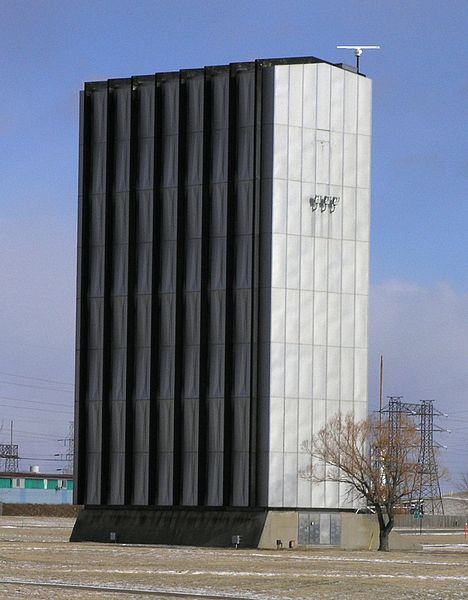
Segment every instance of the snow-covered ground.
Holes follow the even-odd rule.
[[[468,598],[468,544],[463,543],[463,538],[454,540],[423,535],[424,551],[381,553],[332,550],[290,551],[273,551],[107,544],[72,544],[67,541],[73,524],[63,519],[18,518],[0,517],[0,598],[86,599],[91,598],[209,598],[233,600],[346,600],[412,598],[419,599]]]

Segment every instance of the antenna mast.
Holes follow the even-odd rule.
[[[380,49],[380,45],[365,45],[361,46],[345,45],[337,46],[337,49],[350,49],[354,50],[354,54],[356,58],[356,68],[358,75],[360,72],[360,58],[364,50],[373,49]]]

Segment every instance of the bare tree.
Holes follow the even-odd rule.
[[[468,472],[466,472],[461,474],[458,481],[458,485],[460,486],[462,492],[463,491],[468,491]]]
[[[339,413],[328,421],[313,439],[302,444],[303,450],[311,456],[310,466],[301,473],[301,477],[316,482],[332,481],[346,484],[350,494],[356,494],[374,508],[378,519],[380,536],[378,550],[389,551],[389,535],[394,525],[395,510],[405,501],[415,497],[418,468],[417,460],[420,443],[420,436],[413,422],[402,416],[397,424],[386,419],[370,417],[362,421],[356,421],[352,415],[343,415]]]

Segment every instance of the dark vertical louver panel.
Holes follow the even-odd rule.
[[[221,506],[223,502],[224,434],[225,350],[226,282],[226,259],[228,188],[229,124],[229,72],[225,69],[211,72],[211,97],[212,101],[211,120],[211,170],[210,174],[211,188],[209,243],[207,292],[208,320],[206,357],[207,365],[206,406],[207,465],[206,476],[206,504],[210,506]]]
[[[112,304],[115,278],[114,271],[115,266],[121,267],[121,263],[115,262],[114,237],[119,234],[114,229],[114,182],[116,162],[114,150],[115,140],[114,129],[115,125],[114,98],[111,82],[108,80],[106,94],[106,142],[105,183],[105,219],[104,236],[105,242],[103,256],[103,292],[104,302],[102,366],[101,406],[101,504],[109,504],[111,436],[112,420],[113,415],[111,406],[112,363],[112,340],[113,318]]]
[[[256,178],[255,197],[256,205],[254,229],[255,233],[254,272],[254,307],[252,329],[254,342],[252,368],[252,398],[257,404],[255,412],[257,423],[251,430],[251,436],[256,445],[255,452],[255,469],[251,469],[251,506],[268,506],[269,441],[270,369],[271,287],[272,209],[273,118],[274,82],[274,67],[262,68],[257,62],[257,91],[256,162]]]
[[[249,493],[249,507],[266,506],[260,499],[264,493],[259,488],[260,481],[259,474],[258,429],[263,426],[263,415],[259,415],[258,360],[259,322],[260,318],[259,311],[260,269],[264,269],[263,260],[271,260],[271,258],[260,256],[260,233],[262,166],[262,122],[270,107],[273,108],[273,88],[267,89],[264,97],[263,92],[263,70],[258,62],[255,62],[255,88],[254,163],[253,174],[254,178],[253,197],[253,209],[251,215],[253,221],[251,229],[252,233],[252,278],[250,336],[251,340],[250,373],[250,427],[249,434],[250,438]],[[270,313],[262,315],[262,319],[270,321]],[[270,197],[267,201],[271,208],[272,197]],[[268,471],[266,465],[262,465],[261,468]],[[268,475],[266,475],[266,482],[268,487]],[[268,427],[269,429],[269,417],[267,417]]]
[[[87,451],[85,442],[86,422],[86,396],[88,373],[87,375],[88,323],[88,287],[89,265],[89,174],[90,138],[90,104],[89,95],[85,90],[80,93],[79,167],[78,219],[77,276],[76,336],[75,385],[75,431],[74,474],[76,484],[74,488],[74,504],[82,504],[85,500],[87,459]]]
[[[125,415],[125,440],[124,463],[125,474],[124,483],[124,504],[129,505],[133,500],[134,465],[134,391],[137,386],[137,379],[135,375],[135,351],[137,340],[136,336],[137,294],[137,248],[136,244],[137,238],[137,203],[136,184],[138,173],[138,132],[139,102],[138,87],[131,78],[130,83],[130,114],[129,165],[128,182],[129,196],[128,219],[128,293],[127,316],[127,336],[126,343],[127,349]],[[144,365],[144,355],[140,359]],[[139,375],[143,371],[140,366]]]
[[[152,243],[151,320],[150,395],[150,421],[149,426],[150,438],[148,490],[148,502],[152,505],[157,504],[159,500],[158,490],[159,474],[159,455],[160,441],[158,435],[160,425],[159,420],[160,398],[160,367],[162,363],[161,328],[161,319],[159,286],[162,256],[161,252],[162,232],[162,225],[165,214],[162,209],[162,201],[163,197],[161,185],[162,180],[163,97],[159,75],[154,76],[154,101],[150,104],[153,123],[153,158],[152,171],[153,175],[152,184]],[[150,127],[147,134],[150,135]]]
[[[89,273],[86,298],[87,308],[87,344],[86,365],[80,365],[86,375],[84,400],[85,412],[85,436],[84,443],[86,455],[86,464],[83,501],[87,504],[100,504],[102,500],[101,482],[103,469],[102,460],[103,447],[102,424],[104,393],[104,342],[105,300],[104,290],[105,284],[105,263],[106,235],[108,228],[107,200],[106,196],[107,182],[106,178],[109,149],[107,136],[108,104],[107,85],[101,85],[97,88],[87,87],[86,91],[89,95],[89,148],[88,163],[84,159],[84,165],[88,167],[87,208],[89,212],[89,226],[88,257]]]
[[[233,220],[233,244],[232,305],[231,319],[232,325],[232,423],[232,505],[237,506],[249,506],[249,478],[251,446],[249,436],[251,424],[251,366],[252,348],[251,331],[252,309],[252,258],[254,238],[253,231],[254,215],[254,146],[255,122],[255,71],[251,67],[238,69],[236,75],[237,84],[236,103],[236,186],[235,190],[236,208]]]
[[[113,163],[111,168],[112,244],[110,248],[112,255],[112,273],[110,277],[110,330],[109,341],[110,345],[109,356],[109,434],[108,449],[109,463],[108,496],[107,503],[113,505],[124,504],[125,498],[127,419],[127,392],[131,382],[128,382],[128,360],[130,349],[128,343],[130,334],[129,321],[131,296],[130,271],[131,263],[128,259],[131,255],[130,225],[131,219],[130,195],[131,133],[132,97],[131,80],[109,82],[113,102],[112,123],[112,131]]]
[[[160,219],[159,284],[159,305],[157,385],[157,428],[155,432],[157,448],[156,457],[157,467],[156,505],[171,505],[173,501],[174,471],[174,413],[176,365],[177,261],[178,210],[179,96],[179,76],[175,74],[159,77],[158,82],[161,89],[160,115],[161,123],[160,152],[158,157],[161,162],[160,193]]]
[[[265,90],[252,62],[165,74],[88,85],[82,99],[80,145],[79,276],[77,307],[77,400],[78,486],[77,499],[87,504],[215,506],[257,506],[265,496],[257,488],[267,484],[264,456],[268,430],[265,353],[261,348],[269,318],[268,295],[268,233],[264,234],[271,198],[267,161],[262,162],[264,133],[261,118]]]
[[[199,377],[198,443],[197,448],[198,452],[197,471],[198,475],[197,486],[197,503],[200,507],[207,503],[207,412],[208,344],[209,306],[208,281],[209,269],[210,247],[209,241],[211,206],[211,147],[212,113],[212,92],[211,69],[205,69],[203,75],[203,158],[202,173],[201,226],[200,305],[200,334],[199,357],[200,362]]]
[[[135,222],[135,291],[134,344],[133,429],[133,479],[131,503],[137,505],[148,505],[150,501],[150,480],[154,481],[150,468],[152,412],[151,397],[151,379],[153,304],[152,300],[153,284],[153,269],[157,271],[153,264],[154,249],[153,244],[154,200],[154,190],[155,85],[154,80],[134,82],[137,106],[132,108],[137,115],[134,123],[132,151],[135,155],[135,178],[134,182]]]
[[[181,500],[182,505],[196,505],[198,501],[198,466],[200,383],[200,319],[202,244],[203,154],[204,150],[203,128],[204,120],[204,80],[203,73],[199,71],[185,75],[185,108],[186,120],[185,135],[186,143],[185,157],[186,163],[185,230],[185,267],[183,287],[183,351],[182,404],[181,409],[182,431],[178,430],[182,441],[181,472],[182,495]]]
[[[185,73],[181,71],[179,75],[179,106],[177,128],[177,135],[178,139],[176,160],[177,164],[177,229],[176,260],[176,287],[175,302],[176,306],[175,323],[175,358],[174,381],[173,422],[174,433],[173,438],[173,462],[172,467],[173,479],[172,504],[177,505],[181,504],[182,496],[182,463],[183,441],[183,394],[185,367],[184,336],[185,275],[186,271],[186,212],[188,173],[186,124],[187,120],[187,83]]]
[[[222,267],[225,271],[224,277],[225,283],[225,302],[223,318],[224,322],[224,385],[223,394],[224,398],[223,415],[223,493],[222,505],[227,506],[231,505],[232,495],[232,433],[233,421],[232,392],[233,366],[232,362],[233,352],[233,284],[235,264],[234,227],[234,222],[236,214],[236,193],[238,178],[237,142],[238,138],[237,92],[238,86],[236,67],[232,65],[229,70],[228,137],[227,162],[227,199],[224,217],[225,221],[225,246],[223,250],[223,258]]]

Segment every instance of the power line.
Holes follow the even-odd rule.
[[[36,443],[46,443],[50,444],[55,441],[56,441],[56,437],[54,436],[37,436],[33,434],[28,434],[18,433],[16,430],[17,437],[24,441],[28,442],[30,441]]]
[[[74,383],[63,382],[49,379],[34,377],[15,374],[3,372],[0,371],[0,375],[4,375],[10,377],[14,377],[23,379],[39,381],[53,384],[70,386],[74,387]]]
[[[44,404],[53,406],[57,406],[64,407],[65,402],[64,401],[60,402],[56,402],[37,400],[29,400],[6,396],[0,395],[0,399],[5,400],[9,400],[17,402],[26,402],[34,404]]]
[[[3,342],[8,344],[10,346],[14,345],[16,346],[28,348],[41,349],[58,351],[62,352],[69,348],[65,346],[60,347],[56,346],[51,346],[35,344],[28,344],[24,342],[20,341],[16,339],[3,339]]]
[[[40,408],[38,408],[28,407],[27,410],[32,411],[46,412],[55,413],[59,412],[63,414],[70,414],[70,411],[51,410]],[[24,408],[20,407],[11,405],[1,404],[0,403],[0,407],[4,408],[8,408],[24,410],[22,409]],[[73,412],[73,409],[71,409],[71,412]]]
[[[64,460],[60,458],[54,458],[34,457],[21,456],[20,455],[19,460],[28,460],[46,462],[64,462]]]
[[[56,436],[52,434],[44,434],[33,432],[22,430],[18,430],[17,428],[16,433],[20,433],[33,436],[50,439],[51,440],[56,440]]]
[[[51,440],[47,439],[38,439],[27,437],[29,438],[25,438],[21,435],[16,435],[16,439],[25,443],[34,443],[34,445],[39,444],[47,444],[49,448],[51,444]]]
[[[54,426],[54,429],[63,428],[70,418],[60,413],[51,413],[47,415],[47,421],[45,422],[39,421],[37,415],[26,413],[26,407],[20,407],[24,412],[18,415],[17,411],[12,411],[4,410],[4,419],[10,420],[13,414],[16,421],[22,424],[33,424],[36,426],[43,425]],[[1,425],[2,421],[0,419],[0,433],[1,431]],[[25,414],[27,414],[33,418],[26,417]]]
[[[65,462],[63,458],[46,458],[42,456],[18,456],[19,460],[36,460],[42,462]]]
[[[25,387],[35,389],[39,389],[49,391],[53,391],[63,393],[74,393],[74,391],[72,390],[62,389],[50,386],[39,386],[28,384],[16,383],[14,382],[0,381],[0,384],[7,385],[11,385],[21,387]]]

